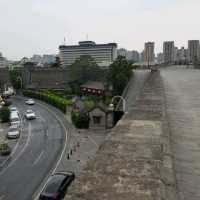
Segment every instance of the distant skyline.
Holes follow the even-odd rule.
[[[66,40],[66,44],[76,44],[82,40],[86,40],[87,36],[89,40],[93,40],[97,43],[105,43],[114,42],[118,43],[118,48],[125,48],[129,50],[136,50],[140,52],[144,49],[144,43],[148,41],[154,41],[156,53],[162,51],[163,41],[175,41],[175,45],[179,47],[183,46],[187,48],[187,40],[200,39],[200,28],[199,24],[200,14],[199,10],[200,4],[200,0],[169,0],[164,2],[159,0],[100,0],[75,0],[71,1],[61,0],[0,0],[0,16],[1,22],[0,31],[1,35],[0,40],[0,52],[9,59],[15,60],[24,57],[30,57],[34,54],[54,54],[58,53],[58,46],[63,43],[65,36]]]

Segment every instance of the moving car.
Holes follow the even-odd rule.
[[[29,110],[31,109],[27,110],[25,115],[26,119],[30,120],[35,119],[36,119],[36,117],[35,113],[31,110]]]
[[[29,99],[24,102],[28,105],[34,105],[35,103],[33,99]]]
[[[39,200],[60,200],[64,198],[66,192],[68,187],[69,187],[71,183],[75,178],[75,174],[72,172],[59,172],[52,175],[51,176],[47,182],[47,183],[44,189],[40,195]]]
[[[16,107],[12,106],[11,108],[10,106],[10,111],[13,112],[18,112],[18,109]]]
[[[15,111],[13,111],[12,113],[11,111],[10,118],[10,124],[12,125],[16,125],[20,126],[20,120],[19,113]]]
[[[9,130],[7,134],[7,138],[10,139],[14,139],[19,138],[20,134],[20,131],[18,125],[13,125],[9,127]]]

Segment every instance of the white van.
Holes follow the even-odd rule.
[[[16,125],[20,126],[20,118],[18,112],[14,111],[16,112],[12,111],[14,112],[11,112],[10,117],[10,121],[11,125]]]

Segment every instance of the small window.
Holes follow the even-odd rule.
[[[93,120],[94,124],[100,124],[101,122],[101,117],[99,116],[93,116]]]

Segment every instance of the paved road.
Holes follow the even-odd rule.
[[[53,167],[54,167],[63,147],[65,140],[65,129],[61,124],[55,117],[56,112],[53,113],[48,111],[45,107],[36,104],[30,108],[35,111],[38,118],[36,120],[30,121],[23,120],[23,132],[18,144],[18,147],[11,160],[4,169],[0,171],[0,200],[28,200],[32,199],[33,194],[38,188],[45,177]],[[29,107],[24,105],[24,101],[17,98],[14,102],[21,114]],[[60,113],[58,118],[62,120],[60,121],[65,121],[64,117]]]
[[[172,137],[172,143],[175,161],[175,166],[180,200],[200,200],[200,70],[189,69],[179,68],[175,68],[170,68],[161,71],[162,76],[164,79],[167,101],[167,110]]]

